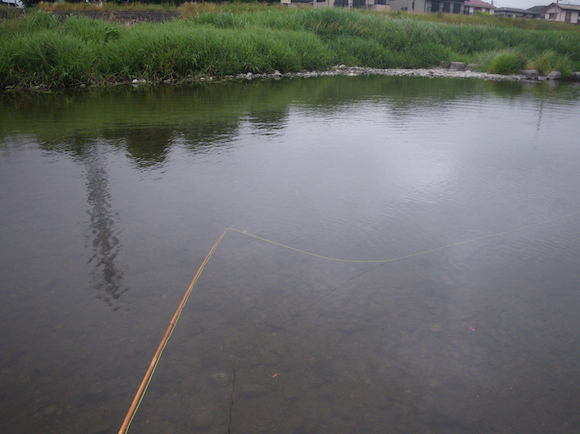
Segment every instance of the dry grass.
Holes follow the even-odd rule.
[[[39,10],[49,13],[53,11],[165,11],[163,10],[174,11],[178,8],[170,4],[152,4],[136,2],[134,3],[126,3],[122,5],[112,2],[105,1],[100,4],[96,2],[92,3],[88,3],[83,1],[83,2],[70,3],[66,2],[54,2],[50,3],[46,2],[39,2],[36,7]]]

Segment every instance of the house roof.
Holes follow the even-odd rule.
[[[469,0],[465,2],[465,6],[469,6],[483,8],[492,9],[496,9],[496,7],[492,5],[481,0]]]
[[[526,15],[536,15],[538,14],[529,10],[519,9],[515,8],[504,7],[500,8],[496,8],[495,13],[499,12],[503,12],[520,13]]]
[[[531,12],[539,14],[540,13],[548,6],[534,6],[527,9],[527,10]]]
[[[549,8],[553,6],[556,6],[563,10],[573,10],[580,11],[580,5],[574,5],[558,3],[553,3],[549,5],[544,7],[543,10],[547,10]]]

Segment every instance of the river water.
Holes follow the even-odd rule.
[[[116,434],[159,343],[190,282],[218,237],[229,227],[195,285],[131,425],[129,433],[550,433],[580,433],[580,188],[580,86],[393,77],[328,77],[161,89],[126,88],[94,93],[3,96],[0,100],[0,425],[1,433]]]

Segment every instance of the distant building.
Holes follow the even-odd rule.
[[[564,23],[580,24],[580,5],[569,5],[558,3],[553,3],[541,9],[544,15],[544,19],[549,21],[566,22]]]
[[[485,2],[481,0],[470,0],[465,2],[464,7],[464,14],[470,14],[468,15],[474,14],[477,12],[482,12],[490,14],[494,14],[494,10],[497,8],[491,4]]]
[[[423,12],[427,13],[434,12],[439,12],[455,14],[460,14],[464,12],[464,6],[465,0],[457,1],[443,1],[429,0],[425,0],[425,8]],[[417,12],[422,12],[419,10],[414,10]]]
[[[505,8],[496,8],[493,15],[514,18],[518,18],[537,19],[540,14],[534,12],[529,10],[503,7]]]
[[[545,14],[543,11],[544,8],[548,6],[535,6],[533,7],[527,9],[527,10],[533,13],[537,14],[536,19],[544,19]]]
[[[333,7],[356,8],[362,8],[374,10],[390,10],[388,3],[391,2],[388,0],[281,0],[281,4],[285,4],[289,6],[304,5],[310,5],[316,7]]]
[[[465,0],[281,0],[281,4],[294,5],[311,5],[315,7],[331,7],[362,8],[376,10],[402,11],[407,12],[424,13],[439,12],[457,14],[464,13],[464,6]]]

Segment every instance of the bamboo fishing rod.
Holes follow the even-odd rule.
[[[202,263],[186,292],[173,317],[170,322],[168,327],[154,356],[147,371],[135,396],[118,434],[126,434],[128,429],[141,402],[163,351],[171,335],[186,302],[195,284],[207,263],[211,257],[220,242],[225,235],[228,229],[226,229],[214,244]]]

